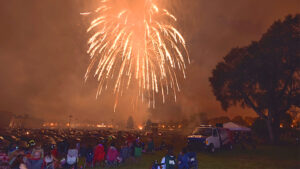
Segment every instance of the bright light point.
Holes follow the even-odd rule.
[[[143,130],[143,126],[139,125],[138,128],[139,130]]]

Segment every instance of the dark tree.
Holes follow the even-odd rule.
[[[251,127],[252,131],[254,131],[256,134],[257,135],[261,138],[266,139],[268,138],[268,131],[265,120],[260,118],[256,118]]]
[[[262,37],[260,40],[242,48],[234,48],[224,57],[224,61],[220,62],[213,71],[213,76],[209,79],[215,96],[221,103],[223,109],[226,110],[231,106],[238,105],[251,108],[258,114],[261,119],[265,120],[271,142],[278,137],[273,134],[279,134],[279,128],[280,120],[287,111],[293,106],[300,107],[300,51],[300,13],[295,16],[289,16],[283,21],[276,21]]]
[[[197,112],[199,113],[191,114],[190,118],[190,122],[198,124],[207,124],[208,122],[208,117],[206,112]]]
[[[183,118],[180,122],[182,126],[183,129],[184,127],[184,129],[188,127],[189,123],[190,124],[188,119],[187,118]]]
[[[286,113],[284,115],[283,113],[281,120],[280,118],[280,123],[281,127],[286,128],[290,128],[292,123],[292,118],[290,114]]]
[[[207,113],[203,112],[199,112],[198,115],[199,120],[201,124],[207,124],[208,122],[208,118]]]
[[[127,128],[130,129],[134,129],[134,121],[132,116],[129,116],[128,120],[127,121]]]
[[[217,123],[223,124],[231,121],[229,117],[225,116],[220,116],[222,117],[216,117],[209,120],[209,124],[214,125],[219,124]]]
[[[150,130],[152,127],[152,121],[149,119],[146,121],[145,130]]]
[[[256,118],[254,117],[252,117],[246,116],[244,119],[246,123],[246,124],[248,127],[252,126],[252,125],[254,122]]]

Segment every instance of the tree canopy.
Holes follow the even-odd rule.
[[[300,107],[300,51],[300,14],[293,16],[287,16],[284,21],[276,21],[262,37],[259,41],[253,41],[249,46],[233,48],[216,67],[213,71],[212,75],[209,79],[217,100],[221,102],[222,108],[226,111],[230,106],[240,105],[244,107],[252,108],[261,118],[266,120],[269,124],[270,139],[273,139],[272,127],[278,127],[280,119],[292,106]]]

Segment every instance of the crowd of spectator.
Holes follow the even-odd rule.
[[[104,168],[117,167],[121,165],[130,165],[140,160],[143,154],[149,154],[156,151],[167,150],[167,153],[159,160],[154,161],[149,168],[156,169],[188,169],[197,168],[196,153],[187,148],[183,148],[176,158],[174,154],[172,146],[166,143],[162,138],[160,144],[154,143],[154,139],[159,137],[152,134],[146,134],[145,132],[131,131],[123,131],[95,130],[48,130],[44,129],[38,130],[31,130],[19,129],[17,130],[0,131],[0,169],[53,169],[60,168],[73,169],[96,168]]]
[[[113,133],[108,131],[85,131],[57,131],[53,130],[49,131],[31,131],[17,130],[17,136],[14,136],[12,131],[5,136],[1,136],[0,159],[1,168],[24,169],[44,169],[67,168],[76,168],[109,167],[121,165],[128,160],[134,161],[140,158],[144,152],[154,152],[154,145],[153,138],[149,136],[142,139],[139,133],[133,132],[117,132]],[[64,133],[61,136],[60,133]]]

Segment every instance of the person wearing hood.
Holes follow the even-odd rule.
[[[108,165],[113,165],[117,162],[117,158],[119,155],[118,150],[116,148],[114,143],[112,141],[111,145],[108,150],[107,155],[107,159]]]
[[[94,152],[93,165],[94,167],[96,163],[101,163],[103,162],[105,158],[105,154],[104,147],[102,144],[99,144],[95,147]]]
[[[187,151],[186,147],[185,149],[184,147],[178,156],[178,169],[189,169],[189,157]]]

